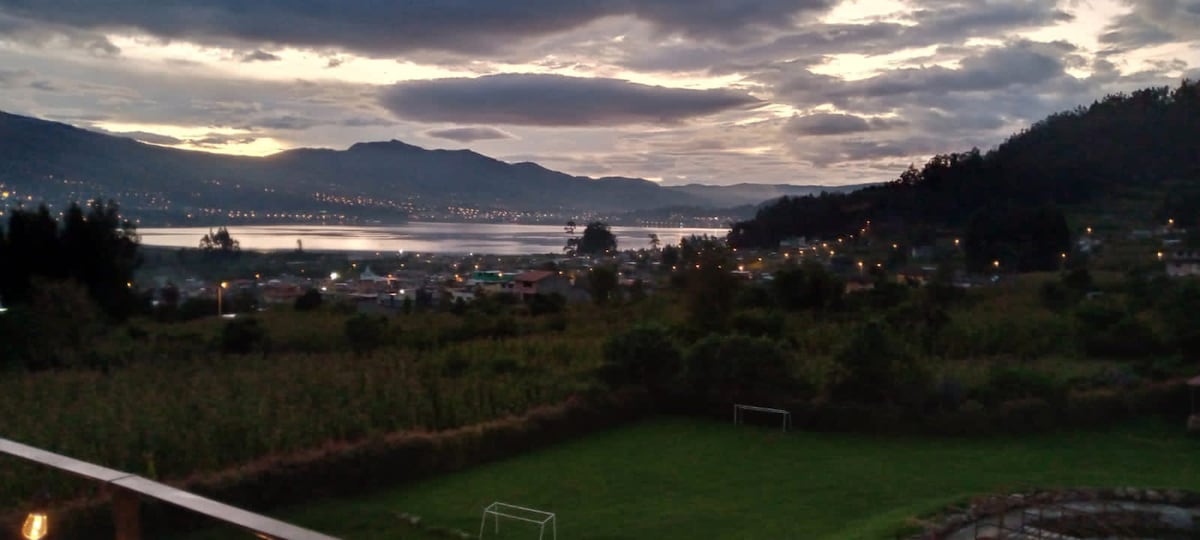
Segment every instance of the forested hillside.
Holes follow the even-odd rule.
[[[1177,88],[1148,88],[1128,94],[1110,95],[1092,104],[1053,115],[1008,138],[996,148],[983,154],[978,150],[933,156],[921,169],[912,166],[892,182],[844,194],[783,198],[759,211],[754,219],[734,224],[729,237],[733,246],[770,247],[789,237],[822,237],[854,232],[871,219],[877,228],[917,230],[964,226],[983,210],[1059,207],[1075,205],[1135,191],[1166,190],[1162,208],[1169,208],[1187,222],[1200,218],[1200,82],[1185,81]]]

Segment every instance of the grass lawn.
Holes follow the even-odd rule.
[[[783,434],[766,429],[679,418],[658,418],[497,463],[351,499],[319,502],[278,512],[280,518],[348,539],[431,538],[399,524],[396,512],[419,514],[427,524],[478,532],[481,508],[496,500],[558,512],[561,539],[885,539],[909,517],[937,509],[965,496],[1033,487],[1110,486],[1150,486],[1200,489],[1200,439],[1185,437],[1182,426],[1149,421],[1101,432],[1084,432],[1004,439],[908,439],[801,433]],[[534,539],[538,532],[516,522],[502,523],[501,538]]]

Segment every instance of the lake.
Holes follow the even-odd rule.
[[[478,253],[509,255],[544,253],[561,253],[567,237],[562,225],[527,225],[519,224],[412,222],[394,226],[332,226],[310,225],[244,226],[227,227],[231,236],[238,241],[242,250],[266,251],[295,250],[299,239],[305,250],[321,251],[381,252]],[[677,244],[683,237],[706,234],[724,237],[728,229],[688,228],[617,227],[612,228],[621,250],[649,247],[649,234],[657,234],[663,245]],[[138,228],[143,245],[166,247],[198,247],[201,237],[211,229],[205,227],[184,227],[180,228]],[[577,236],[582,234],[585,226],[581,225],[576,229]]]

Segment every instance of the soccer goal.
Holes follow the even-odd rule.
[[[494,520],[494,534],[498,536],[500,531],[500,518],[503,517],[537,525],[539,530],[538,539],[543,540],[547,525],[550,526],[551,535],[550,540],[556,540],[556,515],[550,512],[499,502],[494,502],[483,510],[480,529],[479,540],[483,540],[489,516]]]
[[[788,410],[781,409],[742,404],[734,404],[733,409],[733,418],[735,426],[743,423],[744,415],[745,411],[760,413],[777,414],[781,416],[781,425],[784,432],[788,431],[791,426],[791,414]]]

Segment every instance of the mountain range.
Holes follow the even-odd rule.
[[[618,177],[590,178],[557,172],[531,162],[509,163],[467,150],[431,150],[396,141],[358,143],[345,150],[302,148],[263,157],[236,156],[162,147],[119,136],[88,131],[65,124],[0,112],[0,187],[24,200],[59,202],[97,197],[117,199],[125,213],[149,224],[210,224],[228,220],[287,221],[298,216],[388,222],[417,217],[457,216],[466,219],[486,215],[506,220],[543,216],[609,216],[664,208],[689,209],[711,215],[713,209],[753,206],[781,196],[848,191],[862,186],[827,187],[753,184],[664,186],[642,179]]]

